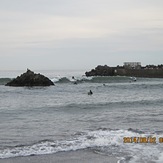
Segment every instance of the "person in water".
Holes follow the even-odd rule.
[[[88,95],[92,95],[94,93],[90,90],[88,93]]]
[[[74,84],[77,85],[77,82],[75,80]]]
[[[72,76],[73,82],[74,80],[73,84],[77,85],[77,82],[74,76]]]

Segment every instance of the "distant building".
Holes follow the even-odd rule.
[[[124,68],[129,69],[141,69],[141,62],[124,62]]]

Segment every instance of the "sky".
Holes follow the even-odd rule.
[[[0,70],[22,70],[27,68],[34,69],[55,69],[62,70],[66,69],[87,70],[94,68],[98,65],[105,65],[112,66],[123,65],[123,62],[140,62],[144,65],[151,64],[163,64],[163,0],[0,0]]]

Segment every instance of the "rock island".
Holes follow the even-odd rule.
[[[35,86],[47,86],[54,85],[54,83],[49,79],[43,75],[34,73],[34,72],[28,69],[27,68],[27,72],[25,73],[24,73],[11,81],[6,84],[6,86],[14,86],[21,87],[26,86],[30,87]]]

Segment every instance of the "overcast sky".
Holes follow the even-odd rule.
[[[13,69],[13,70],[30,68],[33,69],[84,69],[88,70],[98,65],[104,65],[106,64],[112,66],[123,65],[123,62],[128,61],[138,61],[142,62],[142,65],[151,64],[163,64],[163,0],[0,0],[0,69],[3,70]]]

